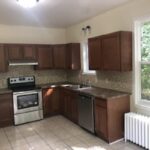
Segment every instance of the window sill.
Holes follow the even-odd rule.
[[[150,102],[143,101],[143,103],[141,100],[139,103],[138,101],[135,105],[136,108],[145,110],[150,111]]]

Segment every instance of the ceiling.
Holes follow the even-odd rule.
[[[40,0],[40,2],[33,8],[24,8],[20,6],[16,0],[0,0],[0,24],[11,25],[35,26],[54,27],[67,27],[71,25],[75,24],[92,17],[100,13],[102,13],[108,10],[133,0]]]

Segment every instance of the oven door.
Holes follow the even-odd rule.
[[[14,110],[14,114],[24,113],[38,110],[42,109],[42,94],[41,90],[31,90],[33,91],[18,92],[14,92],[13,95],[13,100]]]

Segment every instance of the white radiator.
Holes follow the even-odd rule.
[[[146,116],[134,113],[126,113],[125,116],[125,141],[129,140],[130,141],[136,144],[138,144],[138,145],[150,150],[150,117],[146,117]]]

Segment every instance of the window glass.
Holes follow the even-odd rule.
[[[82,60],[83,64],[83,74],[95,74],[96,72],[92,70],[89,70],[89,58],[88,53],[89,55],[88,50],[88,40],[87,40],[83,42],[82,45],[82,53],[83,51],[82,56],[82,58],[83,62]]]

